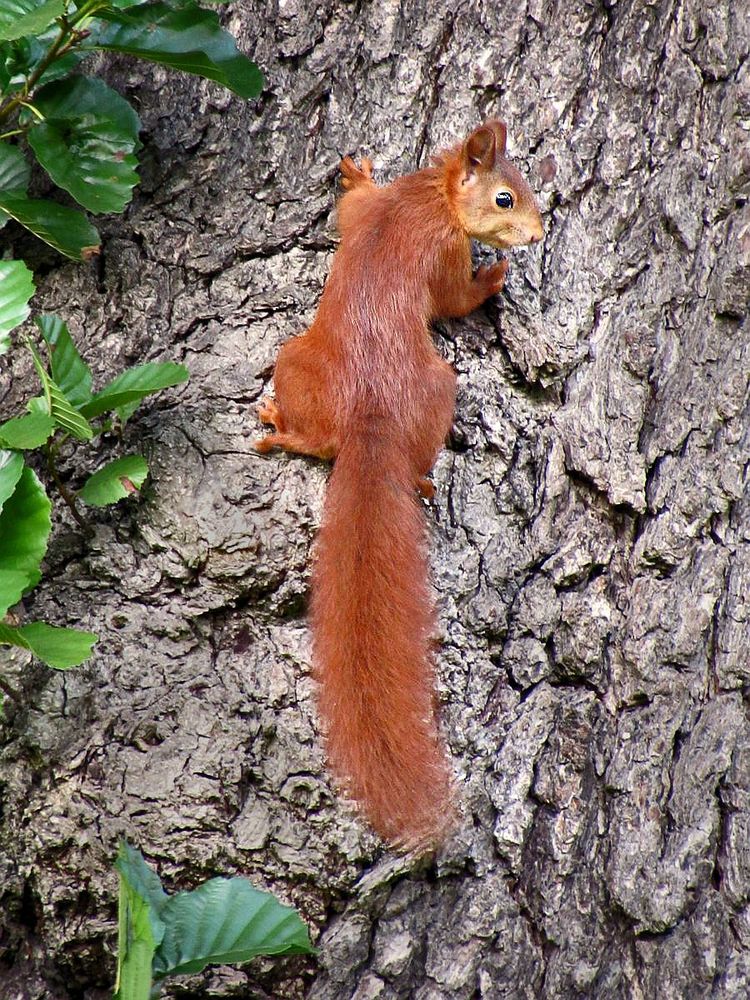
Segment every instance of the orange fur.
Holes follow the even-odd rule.
[[[374,184],[368,159],[358,168],[349,156],[341,164],[345,192],[337,206],[341,240],[312,327],[282,347],[275,369],[275,401],[262,404],[260,417],[277,429],[256,444],[261,452],[275,446],[335,461],[316,550],[311,611],[315,668],[321,683],[319,707],[327,726],[327,748],[330,764],[377,831],[392,842],[420,847],[439,842],[450,822],[450,771],[434,718],[432,670],[429,651],[433,614],[428,585],[424,522],[416,490],[428,495],[432,485],[425,479],[449,431],[454,410],[455,374],[433,347],[428,322],[439,316],[464,316],[502,288],[507,268],[505,260],[472,275],[469,237],[477,230],[492,245],[508,246],[541,238],[541,220],[529,187],[505,157],[505,128],[500,122],[489,122],[430,167],[380,188]],[[494,204],[496,190],[512,190],[514,207],[502,211]]]

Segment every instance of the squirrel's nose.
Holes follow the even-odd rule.
[[[538,223],[532,232],[531,231],[529,242],[533,244],[541,241],[543,234],[543,229],[541,219],[538,222]]]

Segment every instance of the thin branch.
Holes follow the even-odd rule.
[[[48,443],[45,447],[48,469],[60,495],[70,510],[72,515],[79,526],[86,534],[90,533],[91,529],[82,516],[77,508],[74,494],[70,492],[61,479],[56,465],[53,448]]]

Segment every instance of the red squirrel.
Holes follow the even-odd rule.
[[[429,325],[434,318],[466,316],[503,287],[508,266],[505,260],[472,272],[470,237],[500,249],[541,240],[542,222],[531,188],[506,157],[506,124],[493,120],[474,130],[463,143],[437,156],[431,166],[379,188],[373,181],[371,160],[364,158],[360,167],[348,156],[339,164],[345,191],[338,204],[339,245],[311,328],[283,345],[274,370],[275,401],[264,399],[258,411],[261,422],[274,425],[276,430],[255,443],[261,453],[276,447],[334,461],[313,563],[311,611],[314,671],[320,682],[319,709],[327,729],[327,753],[331,769],[380,835],[401,848],[437,845],[453,822],[451,773],[435,719],[433,673],[430,651],[434,614],[429,587],[424,524],[419,495],[430,498],[435,491],[427,476],[449,432],[454,412],[456,376],[432,343]]]

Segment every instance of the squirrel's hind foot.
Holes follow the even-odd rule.
[[[279,408],[275,401],[268,397],[264,397],[261,401],[257,409],[257,414],[261,423],[274,426],[279,432],[284,430],[284,422]]]
[[[274,400],[269,397],[264,397],[257,408],[257,416],[261,423],[273,426],[276,432],[255,440],[252,446],[260,453],[266,453],[278,446],[283,447],[284,432],[284,421],[280,409]]]

